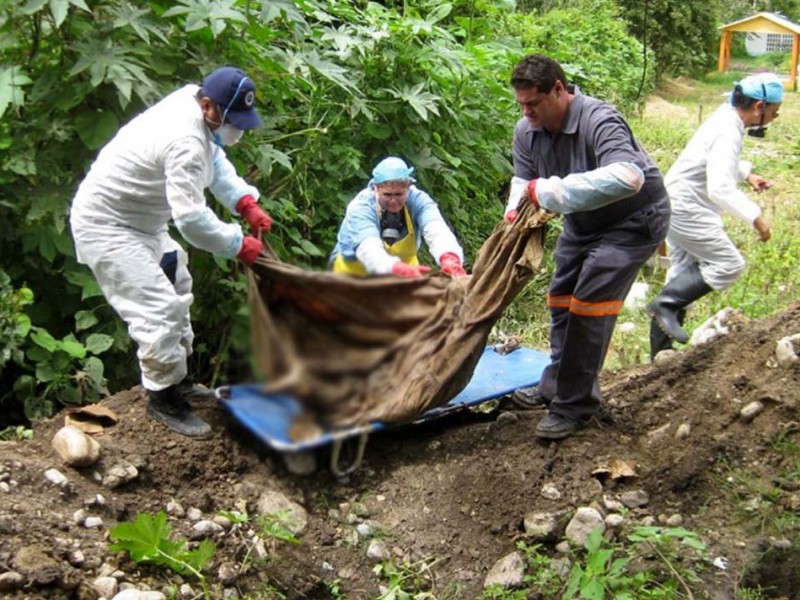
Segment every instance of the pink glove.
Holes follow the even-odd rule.
[[[516,220],[518,215],[518,211],[516,209],[512,209],[506,214],[504,218],[506,222],[512,223]]]
[[[413,266],[400,261],[393,265],[391,273],[397,276],[411,278],[417,278],[422,277],[430,272],[432,268],[425,266]]]
[[[264,247],[263,243],[257,238],[250,236],[246,236],[243,238],[242,247],[236,257],[249,266],[253,264],[261,253]]]
[[[536,210],[540,210],[540,206],[536,194],[536,189],[537,179],[534,179],[529,182],[528,187],[528,192],[530,199],[534,206]]]
[[[448,252],[443,254],[442,254],[439,260],[441,272],[453,277],[464,276],[468,274],[463,267],[460,258],[454,253]]]
[[[235,207],[236,211],[247,220],[252,229],[253,235],[258,235],[259,231],[267,234],[271,229],[272,221],[268,214],[259,207],[255,198],[250,195],[244,195],[237,203]]]

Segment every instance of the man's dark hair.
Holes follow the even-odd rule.
[[[557,81],[561,81],[563,85],[567,86],[567,79],[564,71],[558,62],[547,56],[539,54],[530,54],[521,59],[514,68],[511,79],[511,84],[515,90],[523,90],[535,87],[542,93],[549,93]]]
[[[731,98],[731,105],[737,108],[748,109],[754,104],[761,100],[750,97],[743,93],[742,86],[737,84],[734,88]],[[766,97],[766,90],[763,95]]]

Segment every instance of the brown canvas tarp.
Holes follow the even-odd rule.
[[[296,441],[319,432],[317,425],[329,429],[376,422],[408,422],[429,409],[444,404],[460,392],[469,381],[494,324],[541,263],[545,223],[550,216],[526,203],[515,223],[500,222],[480,250],[470,276],[455,278],[440,274],[418,279],[378,276],[366,278],[300,269],[263,254],[252,267],[249,277],[249,300],[255,360],[267,392],[282,392],[294,395],[306,411],[291,432]]]

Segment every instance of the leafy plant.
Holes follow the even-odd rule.
[[[620,600],[633,600],[633,596],[627,591],[622,591],[632,583],[632,579],[625,574],[625,568],[631,559],[627,557],[613,559],[614,549],[605,547],[603,543],[603,533],[601,528],[597,528],[589,534],[584,546],[587,552],[583,565],[577,562],[573,565],[565,590],[562,595],[562,600],[571,600],[577,593],[580,598],[587,600],[603,600],[606,596],[606,590],[614,590],[614,597]]]
[[[291,528],[294,524],[294,520],[289,510],[266,514],[258,517],[257,524],[263,534],[270,538],[294,544],[301,544],[300,540],[292,533]]]
[[[206,598],[210,598],[209,588],[202,570],[215,553],[216,547],[214,543],[208,540],[201,541],[197,549],[185,550],[186,540],[170,540],[171,526],[167,521],[167,514],[162,511],[155,515],[144,513],[137,514],[135,522],[123,522],[108,531],[115,543],[109,546],[111,551],[127,551],[135,562],[164,566],[181,575],[191,574],[200,581]]]
[[[33,439],[34,435],[33,430],[22,426],[18,426],[14,427],[8,427],[0,431],[0,440],[10,440],[23,441]]]
[[[372,571],[386,582],[385,590],[377,600],[435,600],[436,597],[431,590],[433,577],[431,570],[439,560],[421,560],[416,562],[398,565],[393,561],[384,561],[374,566]]]

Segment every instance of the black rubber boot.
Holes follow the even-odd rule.
[[[194,414],[187,401],[181,396],[177,384],[158,391],[148,390],[148,401],[147,412],[148,416],[161,423],[177,433],[189,437],[207,437],[211,432],[210,425]]]
[[[703,279],[697,263],[693,263],[690,267],[669,282],[646,308],[648,314],[654,319],[665,334],[670,338],[681,343],[685,343],[689,340],[688,335],[681,325],[679,318],[680,311],[696,300],[713,291]]]
[[[652,362],[657,354],[663,350],[673,349],[672,340],[670,337],[665,334],[655,319],[651,319],[650,334],[650,360]],[[681,309],[678,313],[678,321],[681,326],[683,325],[686,313],[686,309]]]

